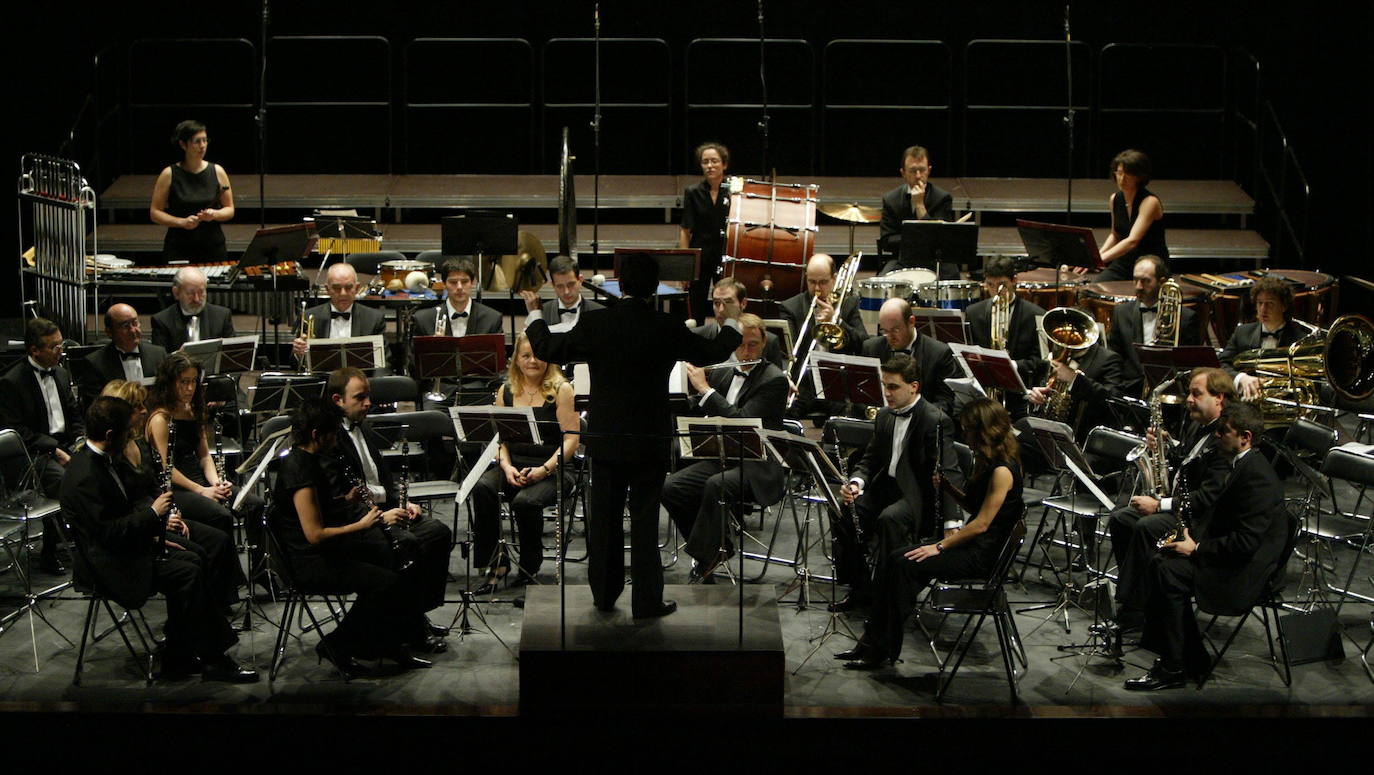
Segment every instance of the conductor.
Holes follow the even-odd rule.
[[[585,360],[590,369],[591,387],[586,444],[594,475],[588,523],[588,574],[595,606],[602,611],[612,611],[624,585],[622,517],[628,495],[631,523],[632,614],[636,618],[663,616],[676,611],[676,602],[662,600],[663,575],[656,545],[660,498],[669,459],[671,423],[667,378],[677,360],[703,366],[725,360],[742,342],[737,322],[731,318],[713,340],[696,336],[679,321],[653,308],[651,300],[658,283],[658,266],[648,254],[625,254],[621,259],[619,273],[624,299],[610,308],[585,311],[576,327],[565,333],[551,333],[543,320],[532,322],[526,331],[537,358],[554,364]]]

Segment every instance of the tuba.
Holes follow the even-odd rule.
[[[1285,348],[1254,349],[1237,354],[1232,364],[1237,370],[1256,375],[1261,381],[1259,402],[1267,427],[1279,427],[1289,424],[1309,411],[1304,406],[1318,403],[1320,396],[1315,380],[1325,379],[1340,397],[1353,401],[1363,400],[1374,393],[1374,323],[1360,315],[1346,315],[1336,320],[1327,332],[1316,331]]]
[[[1096,344],[1099,338],[1097,324],[1093,317],[1081,309],[1073,307],[1058,307],[1049,311],[1040,320],[1040,333],[1050,342],[1054,361],[1080,355]],[[1042,410],[1044,418],[1063,423],[1069,422],[1072,402],[1067,389],[1051,374],[1045,386],[1052,392]]]

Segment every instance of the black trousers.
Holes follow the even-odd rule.
[[[408,529],[394,529],[403,556],[413,558],[416,562],[407,573],[415,575],[415,583],[419,593],[419,607],[425,612],[444,605],[453,540],[452,530],[442,522],[434,518],[426,517],[410,525]]]
[[[866,621],[863,639],[891,659],[897,659],[903,645],[906,618],[914,611],[916,599],[920,592],[933,581],[984,578],[990,573],[996,557],[974,546],[957,546],[919,562],[907,559],[904,555],[918,545],[906,545],[890,553],[880,565],[882,572],[875,577],[874,601],[870,609],[870,618]]]
[[[1193,593],[1196,567],[1192,559],[1172,552],[1159,552],[1150,558],[1148,565],[1148,591],[1141,645],[1161,657],[1167,666],[1174,669],[1183,669],[1193,675],[1201,674],[1208,667],[1210,660],[1201,636],[1191,601]]]
[[[47,498],[58,499],[60,495],[60,487],[65,468],[48,455],[35,460],[38,487]],[[43,530],[41,548],[41,557],[45,559],[55,558],[59,535],[56,519],[50,516],[42,520]],[[20,481],[16,476],[12,481]]]
[[[167,619],[165,626],[166,644],[167,653],[190,653],[206,661],[216,659],[237,642],[237,637],[211,593],[202,557],[194,551],[172,550],[168,558],[156,560],[154,568],[154,587],[166,597]]]
[[[663,572],[657,545],[660,498],[667,466],[666,458],[653,457],[631,462],[595,456],[592,460],[592,479],[589,492],[590,510],[587,521],[588,561],[588,576],[595,605],[604,611],[613,608],[624,587],[625,582],[623,517],[628,503],[630,518],[632,613],[636,616],[648,615],[662,604]]]
[[[238,588],[247,582],[231,536],[219,529],[188,519],[186,523],[189,531],[189,537],[172,532],[167,533],[167,540],[182,546],[197,557],[202,570],[209,599],[218,605],[229,606],[238,601]]]
[[[888,476],[882,476],[853,503],[853,512],[866,539],[861,543],[856,539],[854,521],[843,519],[832,520],[835,539],[835,553],[838,578],[851,586],[851,592],[862,600],[872,596],[872,580],[884,571],[882,567],[897,547],[911,544],[920,534],[920,522],[914,506],[904,498],[896,482]],[[871,575],[868,569],[867,556],[875,557],[875,567]]]
[[[498,538],[501,534],[500,515],[500,497],[503,492],[509,499],[518,532],[519,562],[522,569],[532,576],[538,571],[542,563],[543,512],[545,508],[557,502],[557,477],[555,473],[532,485],[521,487],[510,484],[498,465],[487,470],[479,479],[472,492],[473,508],[471,516],[474,541],[474,565],[489,566],[495,563]],[[517,468],[540,465],[543,461],[528,463],[520,460],[512,460]]]
[[[1147,517],[1129,505],[1112,512],[1108,525],[1117,562],[1118,577],[1116,597],[1119,608],[1138,612],[1144,609],[1149,592],[1149,581],[1150,563],[1159,553],[1156,544],[1175,525],[1175,516],[1169,512],[1157,512]]]
[[[709,562],[715,559],[723,546],[731,556],[734,550],[730,530],[723,530],[721,501],[727,503],[733,513],[736,501],[753,502],[755,497],[747,479],[741,476],[739,467],[724,468],[717,461],[698,461],[670,475],[663,484],[662,503],[680,532],[686,539],[685,552],[699,562]]]

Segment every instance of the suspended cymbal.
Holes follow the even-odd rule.
[[[513,287],[517,291],[529,290],[536,291],[543,285],[548,273],[547,255],[541,241],[531,233],[523,230],[518,233],[518,253],[514,255],[505,255],[500,257],[500,273],[492,272],[488,282],[488,290],[506,290]]]
[[[881,219],[881,210],[878,208],[860,205],[856,203],[828,203],[819,205],[819,210],[824,214],[837,219],[853,223],[875,223]]]

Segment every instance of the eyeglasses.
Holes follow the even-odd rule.
[[[136,318],[113,323],[112,328],[117,329],[126,330],[131,329],[139,325],[139,320]]]

